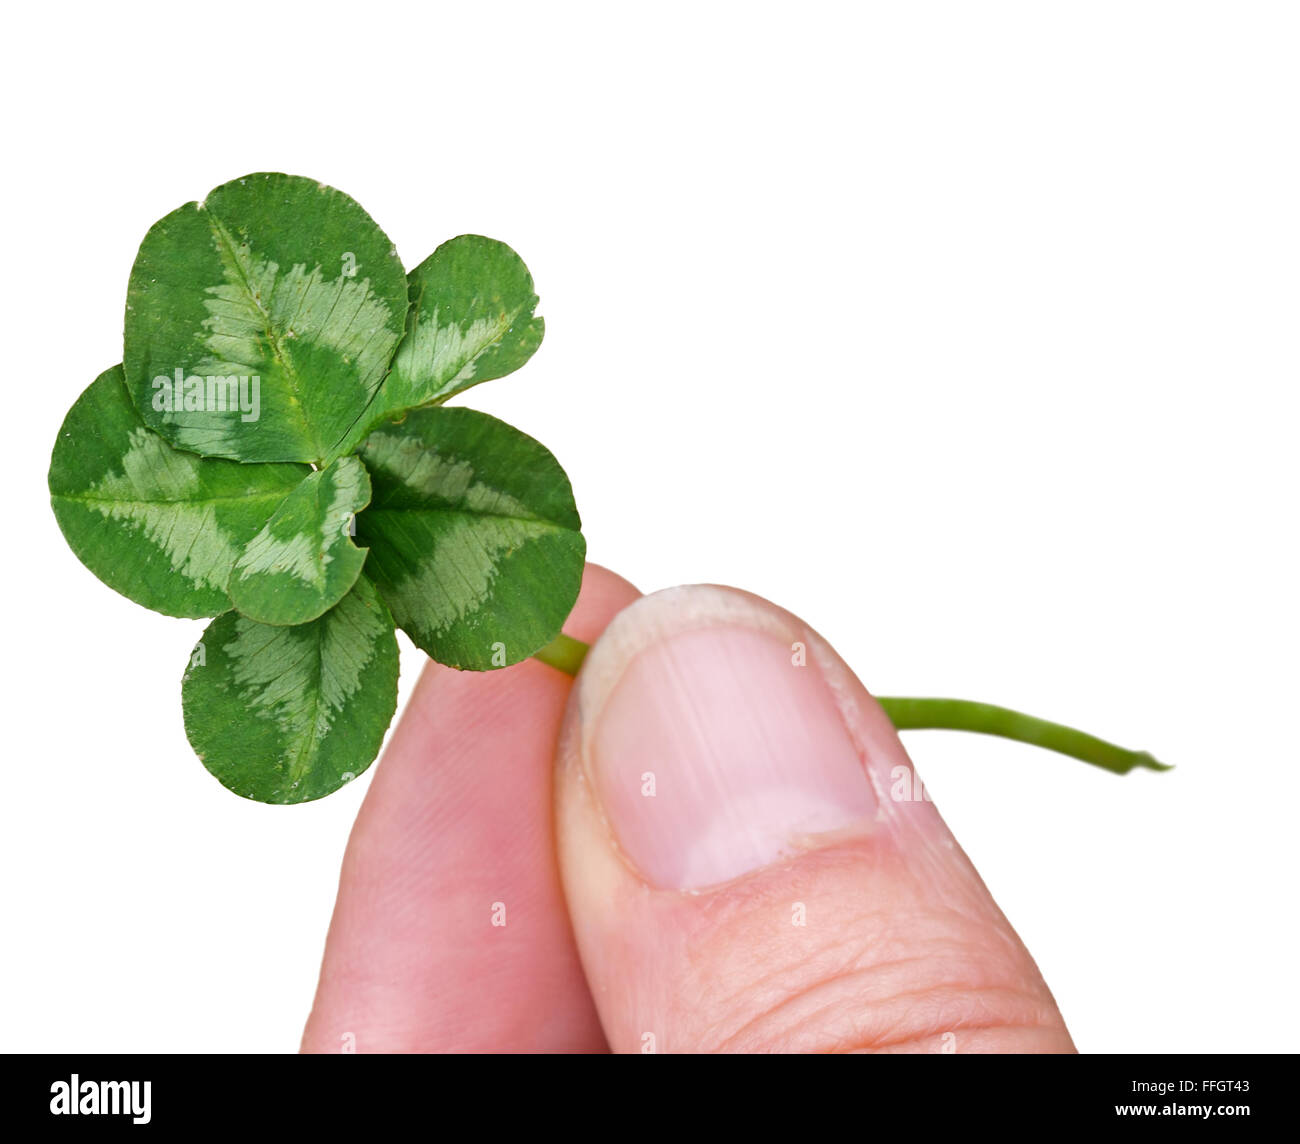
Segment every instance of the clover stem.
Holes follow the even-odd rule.
[[[535,653],[532,657],[572,676],[576,675],[589,649],[588,644],[561,633],[550,643]]]
[[[966,731],[1002,737],[1048,749],[1118,774],[1124,774],[1138,767],[1161,771],[1172,769],[1146,752],[1131,751],[1078,730],[991,704],[947,698],[919,698],[877,697],[878,702],[898,730],[938,729]]]
[[[898,730],[936,729],[965,731],[1001,737],[1051,750],[1118,774],[1124,774],[1138,767],[1159,771],[1172,769],[1146,752],[1132,751],[1072,728],[992,704],[945,698],[877,697],[877,701]],[[532,657],[572,676],[579,670],[590,646],[562,633]]]

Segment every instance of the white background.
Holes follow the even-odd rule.
[[[412,266],[448,236],[473,231],[509,241],[533,269],[547,322],[546,345],[523,371],[468,396],[548,444],[572,475],[593,556],[648,590],[689,581],[729,582],[769,596],[819,627],[877,692],[978,697],[1064,720],[1179,764],[1172,774],[1117,777],[1022,746],[935,732],[907,740],[937,802],[1038,961],[1082,1050],[1294,1050],[1296,1021],[1297,609],[1297,317],[1300,300],[1300,21],[1292,4],[1223,3],[396,5],[34,5],[10,12],[4,212],[9,558],[4,562],[5,782],[0,808],[0,1048],[11,1050],[294,1050],[308,1008],[346,835],[367,781],[312,806],[268,808],[229,796],[191,755],[179,715],[179,677],[202,624],[158,617],[115,595],[78,564],[59,534],[44,493],[48,455],[65,410],[96,374],[119,359],[122,301],[136,246],[153,220],[229,178],[267,168],[313,176],[359,198]],[[404,655],[403,696],[418,672],[414,653]]]

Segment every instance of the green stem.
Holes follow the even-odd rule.
[[[1124,774],[1139,766],[1162,772],[1172,768],[1159,762],[1148,753],[1128,750],[1078,730],[994,705],[958,699],[878,697],[878,701],[898,730],[931,729],[959,730],[998,736],[1052,750],[1119,774]]]
[[[561,633],[550,643],[534,654],[534,658],[572,676],[576,675],[589,649],[590,645]]]
[[[997,736],[1033,745],[1060,753],[1118,774],[1124,774],[1138,767],[1159,771],[1172,769],[1145,752],[1131,751],[1078,730],[995,705],[957,699],[878,697],[878,702],[898,730],[940,729],[965,731]],[[535,658],[570,675],[576,675],[589,649],[588,644],[563,634],[535,654]]]

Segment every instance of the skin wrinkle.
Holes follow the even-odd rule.
[[[966,1055],[974,1053],[1020,1054],[1059,1054],[1071,1052],[1072,1048],[1062,1046],[1058,1032],[1045,1023],[1016,1024],[992,1022],[988,1024],[973,1023],[962,1025],[956,1050]],[[836,1052],[884,1054],[919,1053],[938,1054],[950,1051],[943,1041],[953,1029],[935,1035],[884,1040],[867,1047],[846,1046]]]
[[[719,1048],[737,1044],[769,1023],[776,1027],[749,1038],[762,1045],[794,1034],[784,1024],[788,1012],[803,1006],[818,989],[842,990],[824,1009],[829,1012],[897,1010],[897,1002],[950,992],[1013,1000],[1029,998],[1015,970],[1019,959],[1012,950],[988,948],[989,918],[939,913],[926,904],[900,909],[891,902],[866,902],[860,910],[841,895],[826,902],[808,901],[809,911],[836,917],[830,933],[811,953],[801,947],[796,955],[753,953],[733,935],[770,930],[770,919],[807,894],[779,871],[752,888],[745,885],[739,901],[729,901],[729,910],[704,914],[684,935],[683,963],[688,973],[679,987],[689,998],[682,1010],[704,1023],[710,1043],[716,1038]],[[995,1012],[1025,1021],[1018,1001]],[[849,847],[835,864],[846,870],[855,862],[854,849]],[[899,1019],[904,1025],[914,1017],[909,1005]],[[865,1046],[883,1034],[874,1032],[860,1041]],[[952,1031],[951,1023],[936,1031]],[[888,1026],[891,1037],[900,1029]]]
[[[1010,970],[1008,983],[990,979],[988,951],[961,938],[918,946],[915,935],[895,940],[897,945],[910,948],[893,958],[877,959],[875,946],[854,939],[871,928],[862,919],[842,939],[831,944],[847,953],[808,980],[809,962],[779,968],[772,976],[794,978],[775,1001],[770,1001],[723,1040],[726,1045],[747,1040],[762,1044],[775,1040],[794,1040],[801,1029],[812,1027],[819,1036],[842,1018],[858,1029],[857,1046],[869,1046],[885,1037],[930,1035],[955,1030],[974,1018],[966,1016],[968,1010],[981,1020],[1019,1019],[1031,998]],[[941,999],[948,1004],[938,1016],[924,1020],[931,1007]],[[737,993],[731,1000],[738,1012],[745,1012],[745,993]],[[798,1012],[807,1005],[812,1011]]]
[[[967,934],[923,935],[920,923],[938,924],[932,914],[903,915],[887,910],[877,913],[837,918],[837,929],[817,953],[785,961],[779,955],[770,969],[756,973],[743,955],[737,958],[727,946],[727,937],[736,930],[716,930],[716,944],[685,959],[688,966],[715,966],[713,973],[685,990],[695,1001],[685,1010],[706,1024],[701,1035],[706,1046],[721,1051],[791,1049],[816,1052],[837,1022],[850,1024],[856,1032],[844,1035],[855,1049],[957,1031],[980,1021],[985,1028],[1019,1026],[1056,1032],[1060,1023],[1018,976],[1017,957],[987,947],[983,940],[989,929],[958,919]],[[861,934],[888,932],[887,941],[862,943]],[[735,981],[719,999],[718,992],[728,977]],[[881,947],[899,950],[895,956],[880,957]],[[926,1017],[940,1000],[944,1003],[938,1016]]]
[[[949,986],[930,986],[893,993],[886,998],[863,1005],[858,1002],[853,989],[858,977],[871,980],[872,966],[837,976],[830,976],[804,984],[777,1005],[764,1008],[737,1031],[708,1046],[708,1052],[824,1052],[869,1051],[881,1045],[923,1041],[968,1028],[1042,1028],[1036,1007],[1026,993],[1011,989],[973,987],[959,983]]]

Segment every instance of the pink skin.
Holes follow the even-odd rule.
[[[535,661],[496,673],[460,673],[429,663],[380,764],[350,839],[304,1051],[603,1051],[1073,1051],[1061,1015],[1029,955],[930,802],[907,797],[919,790],[903,747],[880,709],[829,646],[796,618],[755,596],[707,586],[645,596],[606,570],[590,565],[568,633],[596,644],[577,683]]]

